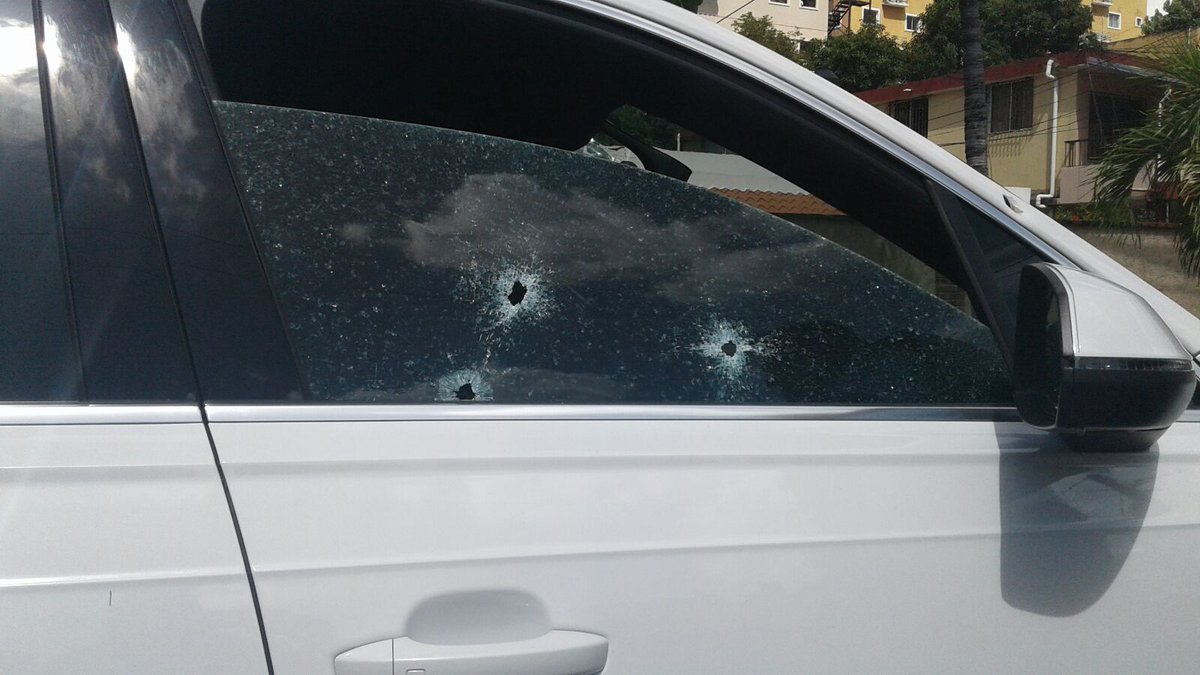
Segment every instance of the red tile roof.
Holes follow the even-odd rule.
[[[729,189],[723,188],[710,188],[716,193],[769,213],[780,215],[844,216],[844,214],[816,197],[811,195]]]
[[[1100,55],[1094,52],[1078,51],[1042,56],[990,67],[985,70],[985,81],[989,83],[1010,81],[1043,73],[1047,59],[1054,59],[1058,67],[1065,68],[1097,62],[1095,56],[1107,63],[1136,64],[1136,58],[1128,54],[1112,51]],[[892,101],[918,97],[944,91],[963,88],[962,72],[956,72],[948,75],[860,92],[856,94],[862,100],[875,105]]]

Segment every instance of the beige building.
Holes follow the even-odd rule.
[[[841,25],[857,30],[864,24],[876,23],[882,25],[886,33],[896,37],[899,42],[906,43],[919,28],[919,17],[933,0],[869,0],[865,2],[858,0],[861,4],[849,7]]]
[[[1141,27],[1145,20],[1152,12],[1148,12],[1148,0],[1093,0],[1089,3],[1092,13],[1092,32],[1105,41],[1115,41],[1135,38],[1141,35]]]
[[[1162,92],[1158,87],[1135,76],[1139,73],[1134,56],[1118,52],[1073,52],[1025,60],[986,69],[990,103],[988,162],[990,176],[1002,185],[1025,189],[1041,204],[1069,204],[1091,201],[1095,161],[1122,130],[1137,124],[1145,111],[1154,109]],[[924,135],[959,158],[964,158],[964,104],[961,72],[950,75],[863,92],[857,95]]]
[[[727,27],[731,27],[738,17],[747,14],[770,17],[777,28],[801,40],[824,39],[828,34],[829,0],[752,0],[748,3],[744,0],[704,0],[697,10],[699,15]]]
[[[849,8],[841,24],[856,30],[865,23],[880,23],[887,33],[894,36],[901,42],[907,42],[919,28],[919,17],[933,0],[867,0],[865,4]],[[1081,0],[1092,13],[1092,32],[1105,41],[1116,41],[1139,36],[1142,24],[1148,15],[1147,10],[1148,0]],[[839,4],[834,0],[834,8]]]

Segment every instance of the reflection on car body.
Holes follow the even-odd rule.
[[[688,672],[1184,670],[1200,656],[1193,628],[1200,604],[1189,588],[1200,560],[1200,419],[1190,410],[1200,321],[1075,237],[910,131],[810,73],[669,4],[614,0],[302,3],[279,0],[0,0],[0,120],[0,259],[5,264],[0,347],[0,671],[375,673],[409,672],[638,673]],[[687,158],[716,148],[773,173],[790,206],[765,213],[761,194],[706,183],[716,162]]]

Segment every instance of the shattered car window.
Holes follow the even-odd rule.
[[[872,404],[992,404],[1009,398],[1004,363],[987,327],[881,267],[796,225],[695,186],[602,159],[510,140],[403,123],[236,103],[215,103],[270,277],[313,399],[327,401],[552,403],[677,402]]]

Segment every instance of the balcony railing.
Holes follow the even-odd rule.
[[[1101,143],[1091,143],[1086,139],[1066,141],[1066,153],[1062,169],[1059,173],[1057,203],[1062,204],[1072,204],[1090,202],[1094,197],[1094,187],[1099,166],[1098,161],[1108,145]],[[1151,167],[1148,163],[1145,168],[1136,175],[1131,188],[1136,192],[1144,192],[1151,188]]]
[[[908,7],[908,0],[882,0],[882,4],[886,6],[899,7]]]

